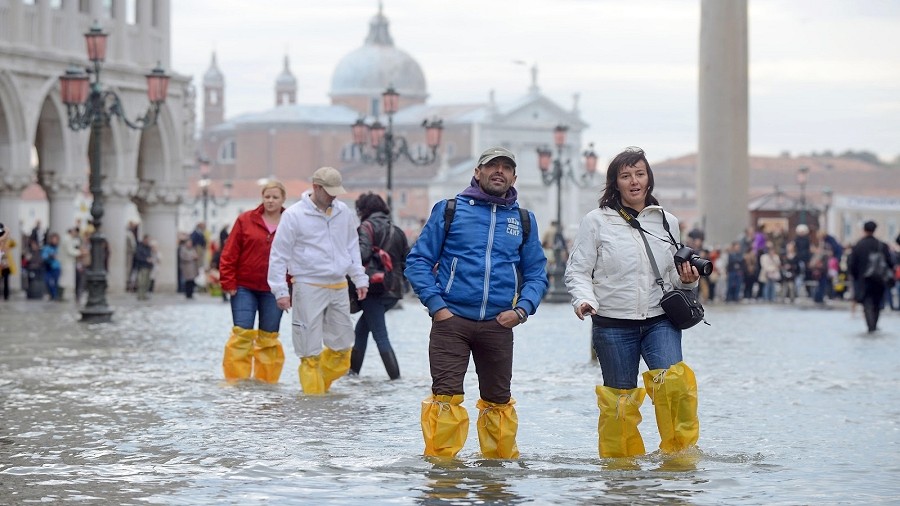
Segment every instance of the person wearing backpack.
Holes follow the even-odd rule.
[[[430,216],[407,258],[406,278],[432,318],[429,346],[429,358],[432,381],[431,395],[422,402],[421,421],[426,456],[454,457],[464,445],[468,434],[469,418],[464,406],[464,380],[471,355],[478,377],[480,398],[476,404],[478,411],[477,431],[482,455],[486,458],[514,459],[519,457],[516,439],[518,420],[511,392],[513,353],[513,328],[525,322],[535,312],[547,289],[546,258],[535,225],[534,215],[519,208],[517,200],[515,155],[506,148],[492,147],[480,155],[469,186],[453,199],[439,201],[433,208]]]
[[[391,270],[384,273],[384,282],[376,283],[371,280],[367,297],[359,301],[363,316],[357,321],[355,328],[355,342],[351,355],[350,373],[359,375],[364,360],[369,333],[371,333],[383,362],[386,372],[391,380],[398,379],[400,375],[399,365],[389,339],[385,319],[385,313],[394,307],[403,295],[403,273],[409,248],[407,240],[403,231],[391,223],[390,216],[391,212],[384,200],[378,194],[368,193],[360,196],[356,202],[356,211],[361,222],[358,231],[362,265],[368,265],[375,255],[375,248],[385,251],[391,259]]]
[[[854,285],[857,291],[854,295],[855,300],[862,304],[868,331],[873,332],[877,330],[877,324],[884,295],[886,288],[892,286],[893,276],[893,262],[887,244],[874,237],[877,224],[870,220],[863,224],[864,237],[853,246],[848,262],[848,271],[855,281]]]

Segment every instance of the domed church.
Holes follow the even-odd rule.
[[[350,126],[360,119],[371,125],[376,120],[385,126],[391,121],[395,138],[404,137],[412,155],[429,152],[423,122],[440,119],[443,128],[435,162],[423,166],[410,163],[402,157],[391,164],[393,213],[396,224],[414,236],[436,201],[453,196],[468,185],[478,154],[489,146],[502,145],[517,153],[519,202],[535,212],[542,230],[556,217],[556,189],[543,185],[535,149],[553,145],[553,128],[561,124],[569,127],[566,148],[577,173],[581,168],[581,132],[587,126],[581,119],[576,95],[570,108],[563,108],[542,94],[537,84],[537,69],[532,67],[531,82],[524,94],[504,104],[496,100],[494,91],[486,89],[483,103],[430,104],[425,73],[419,63],[407,52],[397,47],[390,33],[388,19],[380,8],[372,18],[363,45],[344,56],[334,67],[329,94],[330,104],[298,104],[296,80],[285,55],[283,69],[275,81],[273,108],[225,119],[226,78],[218,68],[215,53],[203,81],[203,135],[198,147],[199,171],[209,176],[211,190],[221,192],[226,181],[232,183],[232,197],[227,206],[208,216],[210,229],[216,231],[231,224],[239,211],[249,209],[259,202],[259,182],[273,177],[287,184],[289,205],[310,187],[311,174],[321,166],[334,166],[343,173],[345,186],[351,193],[341,198],[351,206],[357,195],[370,191],[386,195],[388,168],[370,161],[354,144]],[[592,207],[602,178],[597,178],[597,184],[582,190],[564,183],[563,222],[574,226],[583,213]],[[390,118],[382,111],[383,93],[391,87],[400,95],[397,110]],[[193,216],[182,216],[183,225],[200,221],[195,210]],[[368,144],[365,148],[370,158],[373,150]]]

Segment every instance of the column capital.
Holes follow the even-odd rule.
[[[164,183],[146,182],[142,182],[134,193],[134,200],[140,204],[155,206],[155,205],[174,206],[180,205],[184,199],[184,185]]]
[[[31,174],[3,174],[0,178],[0,194],[7,195],[20,195],[24,189],[28,187],[33,181]]]
[[[54,174],[50,176],[42,178],[41,182],[49,198],[73,196],[84,190],[86,179],[84,176],[72,175],[63,176],[58,174]]]

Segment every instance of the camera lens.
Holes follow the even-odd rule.
[[[697,269],[702,276],[708,276],[712,273],[713,267],[712,262],[708,260],[702,258],[696,257],[691,258],[691,265],[697,268]]]

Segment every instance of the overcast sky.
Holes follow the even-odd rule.
[[[501,104],[522,97],[530,84],[529,66],[537,64],[540,91],[567,109],[572,106],[572,96],[577,92],[583,119],[590,125],[582,140],[595,143],[603,159],[629,145],[642,146],[653,161],[697,151],[697,97],[700,0],[382,0],[395,45],[416,59],[425,73],[431,104],[485,102],[492,88]],[[750,153],[774,156],[786,150],[794,154],[819,151],[870,150],[889,161],[900,155],[900,2],[892,0],[749,0]],[[377,12],[378,0],[172,0],[172,65],[175,72],[192,75],[199,90],[213,50],[226,80],[226,116],[268,109],[274,105],[274,82],[286,53],[298,82],[298,103],[326,105],[333,69],[344,55],[362,46],[371,17]]]

